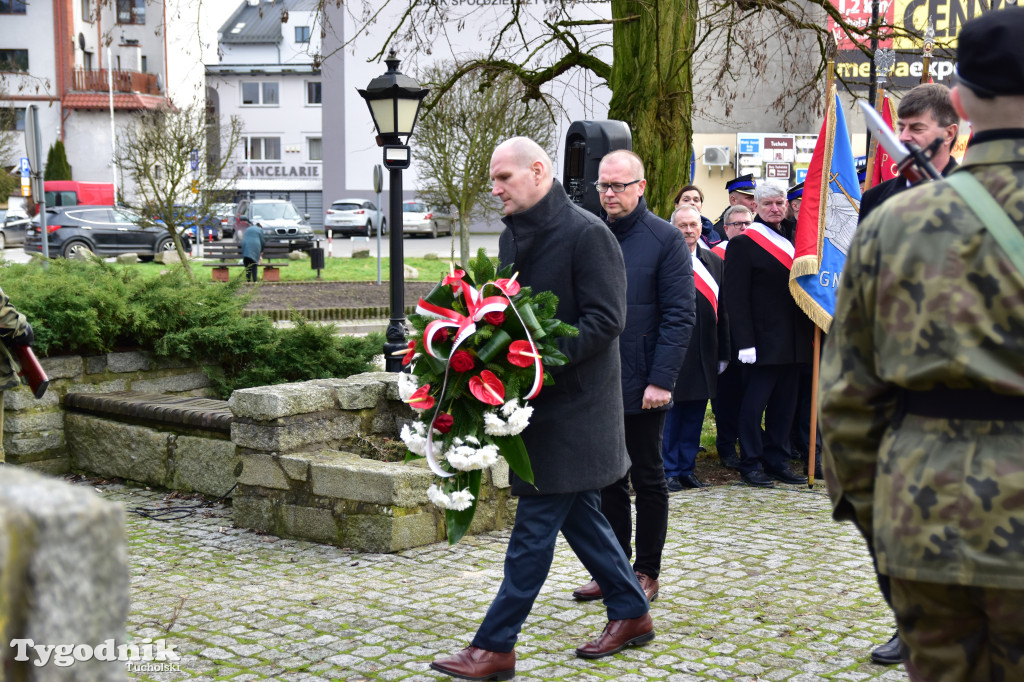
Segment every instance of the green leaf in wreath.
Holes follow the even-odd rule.
[[[407,450],[404,461],[404,463],[408,463],[416,461],[424,458],[424,456],[416,454],[412,452]]]
[[[453,545],[459,542],[468,530],[472,522],[479,500],[481,477],[481,470],[468,472],[468,483],[467,487],[474,498],[473,504],[469,508],[459,511],[445,510],[449,544]]]
[[[510,468],[519,478],[532,485],[534,484],[534,478],[530,461],[527,451],[520,435],[514,436],[501,436],[493,437],[494,442],[498,447],[501,454],[507,462]]]
[[[542,362],[545,367],[552,367],[563,366],[568,363],[568,359],[562,352],[555,350],[549,352],[542,355]]]

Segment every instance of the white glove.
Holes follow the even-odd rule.
[[[744,364],[752,364],[756,362],[756,348],[754,347],[739,350],[738,355],[739,361]]]
[[[726,369],[728,367],[729,363],[728,361],[719,361],[718,364],[718,373],[719,375],[723,373]]]

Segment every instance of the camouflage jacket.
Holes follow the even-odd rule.
[[[10,303],[9,297],[0,289],[0,391],[18,386],[22,383],[18,374],[21,370],[20,364],[5,342],[24,333],[27,323],[25,316],[17,311]]]
[[[853,519],[876,549],[880,573],[911,580],[1017,589],[1024,589],[1024,421],[992,421],[927,418],[910,414],[894,421],[898,390],[925,391],[937,387],[982,390],[1004,395],[1024,396],[1024,275],[1016,270],[994,239],[944,180],[909,189],[878,207],[855,233],[840,284],[834,320],[825,348],[821,376],[820,412],[827,480],[836,519]],[[990,191],[1014,224],[1024,230],[1024,139],[991,141],[970,146],[961,172],[970,172]]]

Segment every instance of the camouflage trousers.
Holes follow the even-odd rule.
[[[893,604],[902,645],[902,654],[907,672],[913,682],[972,681],[1012,682],[1024,680],[1024,590],[1014,590],[919,582],[891,577]]]

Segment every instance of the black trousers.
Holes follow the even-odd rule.
[[[246,281],[257,282],[258,280],[258,274],[257,261],[247,257],[243,257],[243,264],[245,268],[246,276]]]
[[[799,458],[806,466],[809,462],[809,450],[810,422],[813,390],[812,381],[812,369],[810,365],[801,365],[798,381],[798,395],[796,403],[796,414],[793,421],[790,440],[791,444],[791,455],[795,458]],[[815,446],[816,462],[821,463],[821,442],[820,427],[816,431],[816,442]]]
[[[711,402],[716,424],[717,435],[715,440],[720,459],[726,453],[736,454],[736,449],[739,438],[739,409],[743,393],[742,388],[742,374],[738,361],[732,360],[724,372],[718,375],[717,396]]]
[[[491,651],[507,652],[513,649],[521,629],[549,573],[559,531],[582,563],[601,587],[609,620],[630,619],[640,617],[650,609],[646,597],[599,508],[600,498],[597,490],[576,493],[520,497],[505,559],[504,579],[473,640],[472,645]]]
[[[636,494],[636,559],[633,565],[634,570],[655,579],[659,577],[662,554],[667,534],[668,510],[668,492],[661,451],[662,436],[667,410],[628,415],[624,417],[626,446],[631,462],[631,469],[621,480],[601,490],[602,512],[607,518],[627,558],[632,557],[631,549],[633,532],[629,489],[631,481]]]
[[[761,365],[743,365],[743,394],[739,415],[739,434],[742,456],[740,463],[740,473],[751,473],[757,471],[785,469],[789,451],[789,437],[796,409],[799,369],[799,364]],[[765,426],[762,430],[762,414]]]

